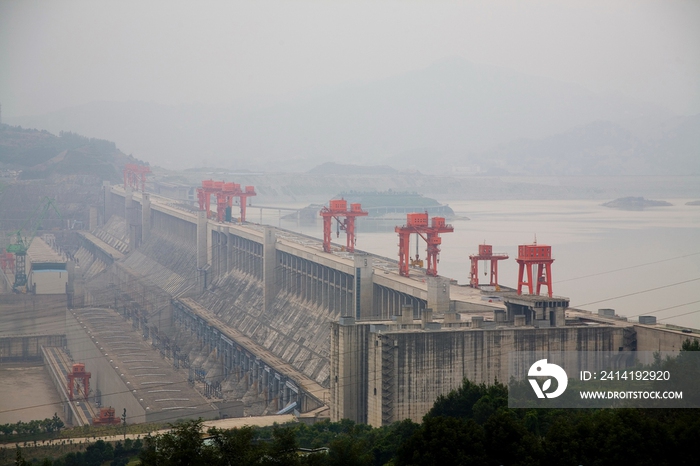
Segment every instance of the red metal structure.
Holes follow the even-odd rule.
[[[197,194],[199,206],[199,209],[207,212],[207,218],[209,218],[211,214],[211,195],[216,193],[222,189],[220,188],[224,185],[223,181],[203,180],[201,187],[197,188]]]
[[[228,206],[233,208],[233,198],[236,197],[239,199],[239,203],[241,207],[241,222],[245,222],[246,208],[248,205],[248,198],[252,196],[256,196],[255,187],[253,186],[246,186],[242,190],[240,184],[236,183],[225,183],[224,192],[227,197]]]
[[[518,295],[522,294],[522,286],[527,285],[529,290],[529,294],[533,294],[533,278],[536,283],[535,294],[540,295],[541,285],[546,285],[548,289],[548,296],[552,298],[552,288],[551,265],[554,260],[551,254],[551,246],[534,244],[530,245],[518,245],[518,258],[515,260],[519,263],[518,286],[517,291]],[[533,277],[533,265],[537,265],[536,277]],[[524,271],[527,271],[527,277],[525,282],[524,277]]]
[[[74,383],[77,378],[78,382],[82,382],[82,391],[85,399],[87,402],[89,391],[89,380],[91,376],[91,373],[85,371],[85,365],[82,363],[77,363],[72,365],[72,372],[67,373],[69,395],[69,399],[73,401],[74,389]],[[76,393],[80,395],[80,385],[76,385]]]
[[[492,245],[482,244],[478,248],[478,254],[469,256],[471,262],[470,285],[474,288],[479,288],[478,263],[480,261],[490,261],[490,280],[489,284],[492,286],[498,287],[498,261],[508,259],[508,254],[493,254]]]
[[[0,268],[4,271],[8,270],[14,273],[15,271],[15,255],[11,253],[7,252],[2,252],[0,255]]]
[[[240,190],[232,197],[238,197],[240,200],[240,206],[241,222],[246,222],[246,213],[247,201],[249,197],[256,196],[256,193],[253,186],[245,186],[245,190]]]
[[[120,424],[121,420],[117,417],[115,417],[115,409],[111,407],[107,408],[101,408],[98,417],[93,418],[92,423],[94,425],[115,425]]]
[[[426,274],[432,276],[437,276],[437,264],[439,260],[439,256],[441,240],[440,233],[448,233],[454,231],[453,227],[445,223],[445,218],[441,217],[433,217],[429,223],[428,213],[411,213],[407,214],[406,226],[398,226],[394,229],[399,235],[399,273],[403,276],[409,276],[410,254],[410,234],[415,233],[426,241],[427,245],[427,261]]]
[[[355,238],[355,217],[367,216],[369,212],[361,210],[361,204],[357,203],[352,203],[347,211],[347,201],[343,199],[339,200],[331,200],[328,207],[323,207],[320,212],[320,216],[322,216],[324,224],[324,234],[323,247],[325,252],[331,252],[331,223],[332,219],[336,220],[338,225],[337,236],[339,236],[340,229],[346,231],[346,250],[349,252],[354,252]]]
[[[132,188],[134,190],[138,191],[140,186],[140,192],[145,192],[146,175],[151,173],[150,167],[145,165],[135,164],[126,164],[123,172],[124,176],[124,188],[126,191],[127,186]]]
[[[237,183],[227,183],[223,181],[203,180],[202,187],[197,188],[197,194],[199,205],[199,209],[207,211],[207,218],[211,218],[211,196],[216,194],[217,216],[217,220],[222,223],[225,219],[225,212],[227,207],[232,207],[233,203],[233,198],[240,198],[239,202],[241,211],[241,222],[246,222],[246,210],[248,198],[257,195],[253,186],[245,186],[245,189],[241,189],[241,185]]]

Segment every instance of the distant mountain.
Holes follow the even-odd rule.
[[[55,175],[59,176],[89,175],[99,180],[119,181],[124,164],[133,160],[121,153],[113,142],[92,138],[87,138],[71,132],[63,132],[58,136],[45,131],[0,125],[0,168],[17,172],[20,179],[46,179]]]
[[[442,61],[424,69],[369,83],[347,86],[262,107],[188,105],[170,106],[139,102],[98,102],[41,116],[5,119],[16,124],[55,131],[74,131],[119,142],[120,147],[152,163],[174,168],[213,165],[234,169],[306,171],[321,163],[389,164],[398,169],[410,168],[431,173],[445,172],[452,161],[470,158],[515,139],[543,139],[595,121],[621,121],[648,115],[670,117],[663,109],[607,95],[594,94],[579,86],[540,77],[529,76],[498,68],[474,65],[461,58]]]
[[[385,175],[398,174],[397,170],[387,165],[375,166],[366,166],[346,164],[339,164],[331,162],[327,162],[312,169],[307,172],[309,174],[322,174],[345,175]]]
[[[512,141],[497,148],[483,153],[478,158],[467,158],[468,162],[480,161],[482,171],[498,169],[511,174],[568,175],[700,175],[700,115],[685,117],[676,117],[654,127],[643,136],[636,134],[622,126],[608,121],[599,121],[580,126],[558,134],[537,140],[524,138]],[[457,159],[454,164],[460,165]]]

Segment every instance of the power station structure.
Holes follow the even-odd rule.
[[[124,189],[130,188],[135,191],[145,192],[146,176],[151,173],[150,167],[146,165],[129,163],[125,165],[123,172],[124,180]]]
[[[543,285],[547,286],[548,296],[552,298],[552,286],[551,265],[554,260],[552,257],[551,246],[545,245],[539,245],[536,242],[532,245],[518,245],[518,256],[516,260],[519,265],[517,294],[521,296],[523,285],[527,285],[530,296],[534,294],[539,295]],[[533,266],[537,266],[536,272],[533,273]]]
[[[442,240],[439,234],[453,232],[454,228],[447,224],[444,217],[433,217],[429,223],[429,217],[427,212],[424,213],[408,213],[405,225],[395,227],[395,231],[399,236],[399,274],[405,277],[409,277],[409,267],[411,262],[410,251],[410,235],[415,234],[427,243],[427,261],[426,274],[429,276],[437,276],[437,266],[439,259],[440,245]]]
[[[257,195],[253,186],[247,186],[243,187],[237,183],[221,181],[207,180],[202,180],[202,186],[197,188],[197,197],[200,210],[205,211],[207,218],[211,218],[211,196],[216,195],[217,214],[216,218],[218,222],[231,221],[232,215],[233,200],[237,198],[240,206],[240,221],[245,223],[248,198]]]
[[[222,223],[208,217],[204,209],[195,212],[177,207],[171,199],[106,185],[103,203],[107,222],[88,232],[79,231],[74,307],[55,311],[46,326],[53,333],[57,316],[65,316],[65,334],[40,345],[59,351],[63,346],[76,361],[90,361],[92,393],[82,388],[76,398],[86,393],[120,413],[126,407],[132,422],[167,422],[186,417],[222,417],[227,411],[254,415],[297,411],[303,420],[342,419],[379,426],[409,418],[418,422],[439,397],[460,386],[465,377],[476,383],[508,380],[508,355],[513,352],[618,351],[677,350],[688,335],[679,331],[568,308],[569,298],[529,294],[502,291],[496,294],[459,285],[436,274],[440,233],[452,231],[443,218],[413,213],[406,220],[414,229],[402,232],[405,244],[413,233],[428,241],[429,269],[413,269],[408,277],[408,248],[406,243],[403,262],[366,252],[326,251],[321,240],[265,225]],[[522,263],[543,268],[532,272],[531,283],[541,282],[551,288],[551,248],[520,252]],[[58,373],[63,391],[72,360]],[[22,343],[0,348],[18,353],[31,346]],[[47,312],[43,301],[27,314],[41,316]],[[9,294],[21,306],[19,299],[40,300],[41,296]],[[17,332],[12,322],[0,321],[0,329]],[[34,322],[23,339],[36,339]]]
[[[470,285],[474,288],[480,289],[478,265],[480,261],[488,262],[490,265],[490,276],[489,285],[498,290],[499,286],[498,277],[498,262],[509,258],[508,254],[502,253],[498,254],[494,254],[492,245],[484,244],[480,244],[478,247],[478,254],[469,256],[471,264],[470,277]],[[484,274],[487,275],[488,273],[485,269]]]
[[[367,216],[368,212],[362,210],[360,203],[354,203],[350,204],[350,210],[347,209],[347,201],[343,199],[330,201],[328,207],[324,206],[320,211],[320,215],[323,219],[323,250],[328,253],[331,252],[331,240],[332,220],[335,219],[337,223],[336,237],[339,237],[340,230],[346,231],[346,245],[345,250],[350,253],[354,252],[354,247],[356,242],[355,227],[355,219],[358,217]]]

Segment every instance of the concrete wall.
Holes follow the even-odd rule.
[[[365,408],[367,400],[367,357],[367,333],[370,327],[366,325],[354,325],[354,317],[340,318],[340,323],[331,327],[331,371],[332,377],[330,387],[331,421],[335,422],[345,418],[358,423],[367,423],[367,412]]]
[[[57,335],[28,336],[0,338],[0,363],[24,361],[34,360],[38,361],[42,360],[41,346],[63,346],[65,342],[64,334]]]
[[[33,293],[38,295],[55,294],[61,294],[66,292],[66,286],[68,282],[68,272],[65,270],[46,270],[34,271],[34,270],[30,272],[28,279],[29,288]]]
[[[624,328],[600,326],[541,329],[511,329],[370,333],[368,345],[367,393],[368,423],[374,426],[379,426],[408,418],[418,422],[433,405],[437,397],[459,387],[465,377],[472,381],[490,383],[496,380],[508,382],[508,354],[517,351],[616,351],[623,346]]]
[[[34,334],[54,335],[63,333],[63,327],[67,303],[67,299],[64,288],[64,294],[46,295],[18,294],[0,294],[0,336],[12,336]]]
[[[689,335],[678,330],[664,329],[656,327],[640,325],[635,325],[634,328],[636,332],[637,340],[637,351],[670,351],[675,352],[680,351],[682,345],[684,341],[689,339],[691,342],[700,338]]]
[[[109,360],[100,350],[71,311],[64,313],[65,319],[66,345],[75,363],[84,363],[87,372],[91,372],[90,386],[92,391],[90,400],[94,400],[93,395],[99,389],[102,397],[102,405],[115,408],[115,413],[121,414],[126,407],[129,423],[141,423],[146,422],[146,411],[134,397],[118,371],[110,365]]]

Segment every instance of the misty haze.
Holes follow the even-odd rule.
[[[228,432],[184,462],[228,464],[234,443],[257,461],[294,457],[303,464],[590,464],[607,457],[663,465],[669,448],[690,457],[689,427],[699,407],[693,359],[672,358],[698,349],[700,331],[700,5],[693,1],[371,2],[26,2],[7,0],[0,9],[0,465],[15,461],[17,455],[51,464],[124,464],[138,456],[143,464],[169,464],[168,452],[143,437],[178,420],[195,419],[158,438],[184,453],[187,434],[215,426]],[[508,408],[511,398],[530,388],[515,356],[560,361],[576,352],[579,364],[615,364],[618,371],[650,363],[685,391],[684,405],[591,405],[577,413],[531,400],[528,410]],[[620,446],[575,444],[576,436],[606,437],[610,425],[622,425]],[[31,441],[112,435],[86,449],[72,443],[29,447]],[[640,444],[631,433],[644,431],[661,440],[644,444],[635,457],[621,445]],[[441,457],[430,437],[441,438],[453,456]],[[566,368],[570,391],[583,382]],[[656,382],[643,389],[666,390]]]

